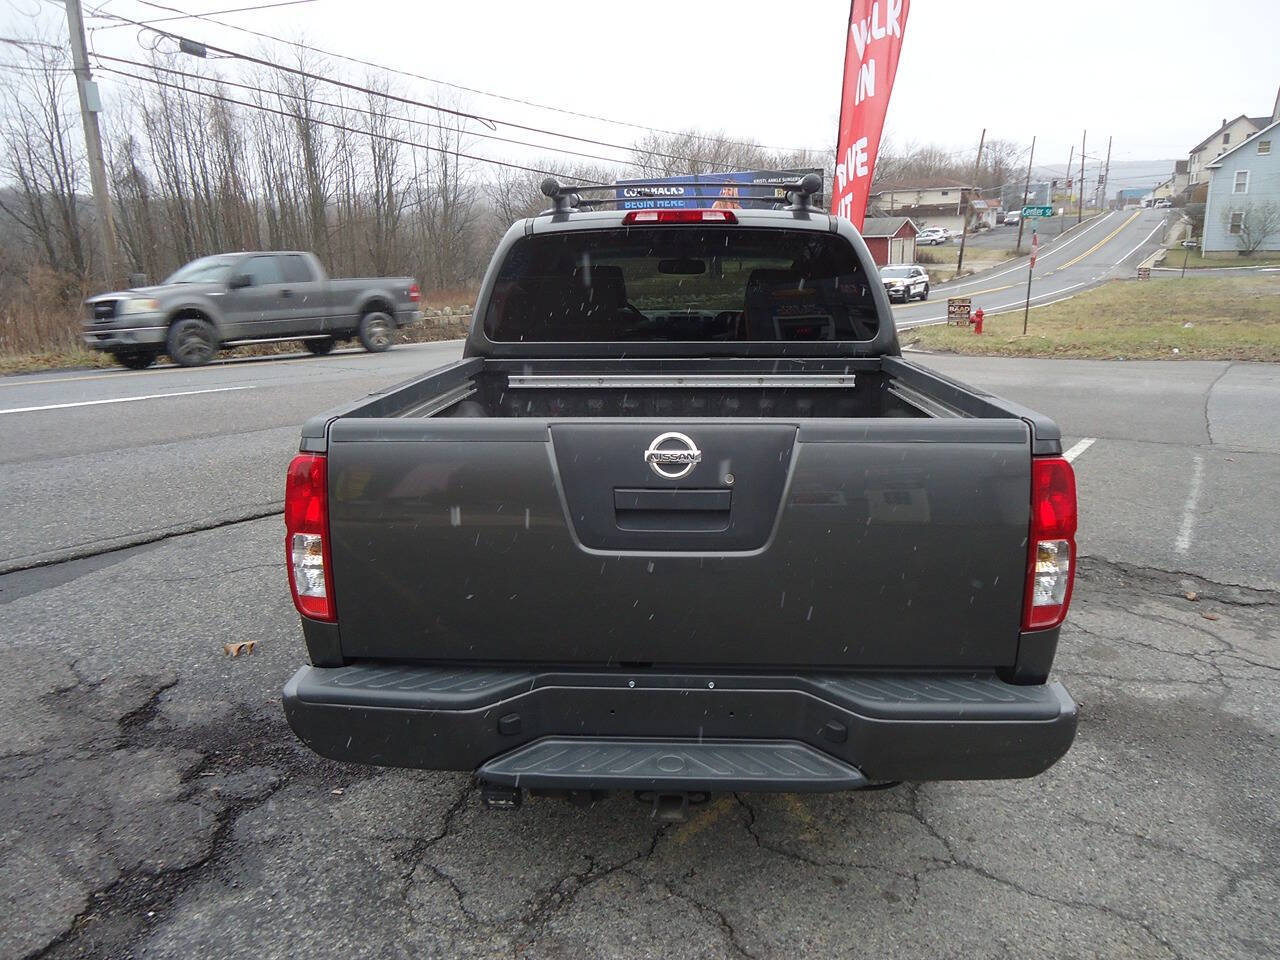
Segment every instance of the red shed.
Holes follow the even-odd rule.
[[[878,267],[890,264],[907,264],[914,263],[916,254],[916,238],[918,231],[911,219],[906,217],[870,217],[865,220],[861,233]]]

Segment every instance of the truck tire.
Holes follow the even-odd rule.
[[[152,365],[158,356],[157,351],[146,350],[142,351],[115,352],[112,357],[121,365],[132,370],[142,370]]]
[[[320,356],[328,354],[333,350],[336,340],[332,337],[322,337],[318,338],[310,338],[303,341],[304,348],[314,355]]]
[[[219,348],[214,328],[208,321],[198,317],[184,317],[173,322],[170,327],[166,341],[166,351],[171,359],[180,366],[189,367],[207,364]]]
[[[376,353],[386,351],[392,345],[394,326],[392,318],[386,313],[379,311],[371,311],[362,317],[359,324],[358,335],[361,344],[367,351]]]

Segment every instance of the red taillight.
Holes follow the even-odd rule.
[[[1023,615],[1023,630],[1041,630],[1057,626],[1064,620],[1070,603],[1075,569],[1075,536],[1077,525],[1077,503],[1074,473],[1070,464],[1059,456],[1032,459],[1031,488],[1031,508],[1027,581]]]
[[[419,303],[421,294],[419,284],[413,282],[408,289],[408,296],[410,301],[414,303]]]
[[[298,454],[290,464],[287,474],[284,511],[286,528],[286,561],[293,600],[299,613],[314,620],[335,621],[333,598],[332,569],[328,529],[327,490],[327,465],[324,456],[312,454]]]
[[[733,211],[718,209],[685,209],[651,210],[630,211],[624,215],[623,225],[643,224],[692,223],[720,223],[737,224],[737,219]]]

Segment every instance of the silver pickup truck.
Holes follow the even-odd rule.
[[[86,300],[83,336],[88,348],[109,352],[123,365],[132,369],[146,368],[163,352],[182,367],[206,364],[220,348],[283,340],[300,340],[313,355],[330,353],[337,341],[356,339],[370,352],[383,352],[391,346],[395,329],[419,318],[420,286],[410,277],[330,279],[316,257],[309,252],[282,251],[223,254],[200,258],[184,266],[159,285],[103,294]]]

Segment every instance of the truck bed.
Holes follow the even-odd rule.
[[[1059,450],[1056,428],[1031,413],[951,382],[898,357],[840,361],[518,361],[470,358],[311,420],[304,429],[304,449],[326,452],[330,468],[332,549],[342,658],[485,664],[738,664],[745,666],[995,668],[1015,661],[1024,583],[1031,455]],[[688,477],[671,481],[655,474],[641,453],[666,431],[680,431],[697,442],[703,461]]]
[[[974,389],[898,357],[837,360],[810,358],[790,360],[623,360],[615,361],[466,359],[313,417],[303,426],[303,450],[323,450],[327,425],[340,418],[525,418],[712,417],[814,419],[921,418],[1019,419],[1027,423],[1039,441],[1033,454],[1055,453],[1060,447],[1058,430],[1052,421],[1028,409]]]

